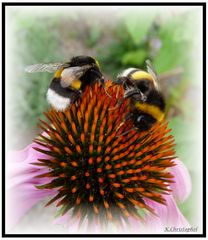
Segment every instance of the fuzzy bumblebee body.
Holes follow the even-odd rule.
[[[135,68],[130,68],[125,70],[120,74],[118,76],[115,82],[118,84],[122,84],[124,88],[124,95],[123,99],[129,98],[130,108],[130,113],[126,117],[125,121],[130,118],[134,121],[134,125],[138,130],[143,131],[149,130],[155,123],[160,122],[164,119],[165,113],[165,101],[163,96],[159,89],[157,78],[156,74],[151,65],[149,61],[147,61],[147,71]]]
[[[87,85],[90,85],[98,81],[100,81],[103,86],[104,84],[104,78],[100,70],[98,61],[91,57],[87,56],[78,56],[72,58],[70,62],[65,63],[61,63],[37,64],[29,66],[26,70],[28,72],[55,72],[54,76],[47,92],[47,99],[50,105],[58,111],[63,111],[78,99],[82,94]]]

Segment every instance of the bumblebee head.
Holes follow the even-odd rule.
[[[93,58],[89,56],[84,56],[85,55],[81,56],[77,56],[72,58],[70,62],[70,66],[73,67],[78,66],[93,65],[91,66],[98,65],[99,68],[99,66],[98,62]]]
[[[75,56],[77,57],[73,57],[70,62],[70,66],[73,67],[79,66],[82,67],[88,65],[89,65],[92,67],[88,70],[91,71],[98,74],[100,76],[102,76],[102,74],[100,70],[100,66],[98,61],[92,57],[88,56]]]
[[[155,122],[156,124],[157,119],[154,118],[151,114],[147,114],[143,112],[138,113],[140,114],[135,114],[133,117],[134,125],[138,127],[140,131],[146,131],[150,129],[152,127]]]
[[[98,61],[92,57],[88,56],[75,56],[77,57],[73,57],[70,62],[70,66],[73,67],[79,66],[82,67],[89,65],[90,65],[90,67],[85,73],[83,76],[83,78],[84,82],[89,83],[89,81],[92,82],[96,81],[98,78],[102,83],[104,82],[104,78],[102,72],[101,74],[100,66]]]
[[[117,78],[116,83],[119,84],[123,83],[124,84],[124,88],[133,87],[137,87],[143,94],[147,94],[150,91],[154,89],[158,89],[158,86],[156,81],[153,75],[143,70],[135,68],[130,68],[125,70],[120,74],[119,74]]]

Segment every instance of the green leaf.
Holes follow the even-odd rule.
[[[170,70],[179,66],[187,69],[191,58],[190,53],[192,50],[194,30],[193,24],[194,20],[192,11],[181,14],[176,15],[178,16],[171,17],[166,19],[161,26],[160,35],[162,46],[154,60],[154,65],[158,72],[159,73]]]
[[[144,39],[148,32],[155,18],[155,14],[153,12],[148,14],[146,13],[138,12],[140,13],[134,12],[133,14],[131,13],[126,19],[125,23],[128,31],[132,39],[135,44],[138,44]]]
[[[147,57],[147,53],[146,51],[142,49],[139,49],[135,51],[131,51],[124,54],[121,60],[121,61],[123,65],[131,65],[135,66],[139,65],[143,63]]]
[[[99,40],[101,36],[101,30],[99,26],[95,25],[96,26],[93,26],[90,30],[89,36],[86,42],[87,47],[93,47]]]
[[[201,153],[201,149],[200,142],[201,137],[200,135],[202,131],[201,128],[200,123],[195,120],[184,119],[180,117],[174,117],[169,124],[169,126],[172,130],[171,134],[172,133],[175,139],[176,145],[176,153],[179,158],[189,166],[190,167],[188,168],[193,170],[196,166],[196,161],[199,157]]]

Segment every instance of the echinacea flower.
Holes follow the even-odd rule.
[[[60,221],[72,222],[78,226],[91,226],[99,228],[115,226],[124,232],[128,231],[140,233],[146,229],[157,231],[164,231],[164,226],[188,226],[188,223],[178,208],[173,197],[183,200],[187,197],[190,191],[190,179],[187,171],[180,161],[175,159],[174,140],[166,122],[155,124],[149,131],[141,132],[134,129],[126,132],[134,126],[130,119],[121,125],[128,110],[128,99],[119,107],[115,107],[124,91],[119,86],[108,86],[108,91],[112,97],[107,96],[102,87],[98,83],[91,87],[87,87],[81,98],[64,112],[58,112],[54,110],[50,110],[45,114],[46,120],[40,120],[40,127],[43,132],[35,139],[34,143],[21,152],[13,153],[11,167],[13,171],[9,177],[9,189],[8,198],[11,202],[8,207],[10,212],[8,216],[15,222],[30,208],[45,196],[52,196],[47,205],[57,206]],[[185,194],[180,193],[178,183],[183,186]],[[15,205],[20,201],[20,205],[16,210]]]

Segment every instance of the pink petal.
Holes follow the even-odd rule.
[[[62,216],[58,217],[54,219],[53,223],[59,225],[65,225],[69,220],[69,214],[67,214],[69,213],[65,214]]]
[[[36,162],[38,158],[42,158],[46,159],[50,157],[34,150],[33,147],[38,147],[43,149],[43,147],[40,147],[37,143],[31,144],[21,151],[10,152],[7,157],[7,202],[6,206],[7,218],[7,231],[13,228],[25,213],[42,199],[47,196],[56,194],[56,191],[52,190],[40,190],[35,187],[35,185],[41,185],[49,182],[52,179],[46,178],[34,178],[38,175],[46,172],[47,170],[42,167],[37,166],[30,164]]]
[[[192,187],[191,183],[191,179],[188,171],[186,167],[180,160],[176,159],[174,161],[177,165],[173,167],[170,168],[170,172],[174,175],[174,179],[175,183],[171,183],[170,186],[170,187],[172,190],[173,191],[172,194],[176,200],[176,201],[180,202],[184,202],[187,199],[191,192]]]
[[[122,230],[121,229],[120,233],[143,233],[144,227],[143,223],[139,220],[135,219],[135,218],[131,216],[128,218],[129,226],[125,226],[125,227],[122,232]]]
[[[145,199],[146,204],[151,207],[155,210],[155,213],[159,216],[148,215],[146,218],[146,228],[152,232],[164,232],[166,227],[189,227],[189,223],[188,222],[178,208],[176,204],[172,195],[165,195],[164,197],[166,200],[167,205],[163,205],[154,201],[149,199]]]
[[[62,216],[57,218],[54,222],[54,224],[58,224],[67,225],[68,231],[70,233],[100,233],[102,230],[97,222],[95,220],[92,224],[88,224],[88,220],[86,217],[85,219],[80,226],[80,220],[72,217],[72,210],[66,214]]]

